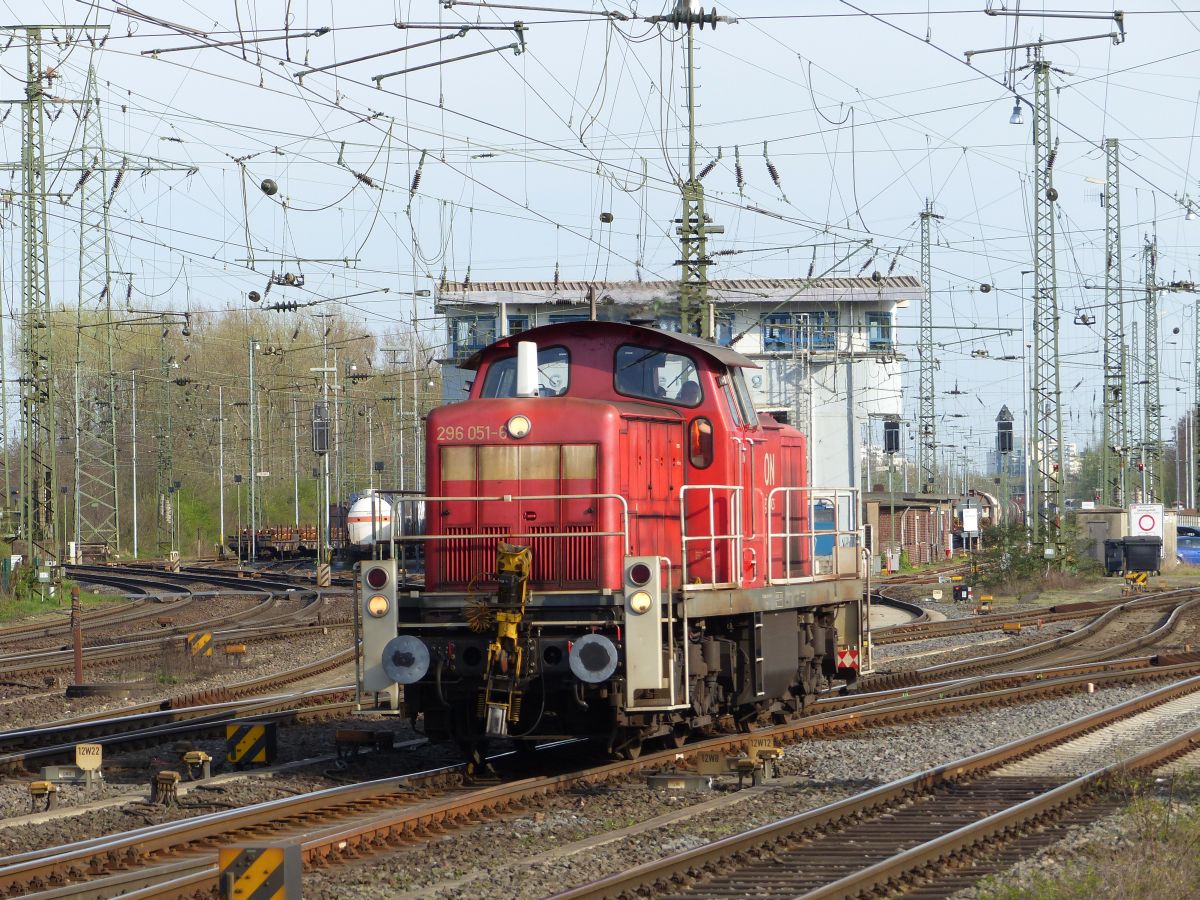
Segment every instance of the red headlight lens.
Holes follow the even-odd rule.
[[[648,583],[653,575],[650,568],[646,563],[637,563],[630,567],[628,574],[629,580],[635,585],[642,586]]]

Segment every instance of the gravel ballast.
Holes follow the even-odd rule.
[[[336,898],[383,898],[418,894],[435,898],[469,897],[491,900],[545,896],[670,853],[807,810],[928,768],[1040,731],[1140,695],[1151,688],[1126,686],[943,719],[889,728],[835,739],[810,741],[788,748],[780,765],[781,780],[763,791],[742,791],[744,800],[714,811],[685,816],[677,822],[567,855],[525,863],[540,853],[712,799],[717,792],[672,795],[647,789],[638,781],[550,798],[536,813],[452,833],[439,840],[364,863],[305,875],[305,897]]]

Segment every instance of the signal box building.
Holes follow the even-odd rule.
[[[897,310],[919,303],[922,291],[919,280],[911,275],[878,278],[764,279],[715,280],[709,286],[716,308],[715,340],[752,358],[761,368],[746,373],[758,409],[797,426],[811,437],[812,483],[861,488],[862,437],[871,421],[902,415],[901,363],[896,330]],[[472,373],[457,365],[504,334],[513,335],[537,326],[591,318],[645,324],[666,331],[679,331],[677,282],[540,282],[508,281],[439,285],[436,310],[446,318],[447,338],[441,363],[444,401],[465,400]]]

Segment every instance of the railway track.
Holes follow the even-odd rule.
[[[178,635],[131,640],[107,646],[84,647],[83,654],[85,672],[117,666],[140,660],[152,659],[166,652],[182,651]],[[69,650],[51,650],[0,657],[0,682],[23,683],[46,677],[57,677],[73,669],[73,652]],[[233,641],[250,644],[273,642],[309,634],[322,634],[332,629],[349,629],[352,623],[338,621],[319,625],[289,625],[264,623],[213,631],[213,640],[220,642]]]
[[[312,677],[340,669],[353,661],[353,650],[349,649],[290,670],[226,686],[216,687],[165,701],[155,701],[126,708],[116,715],[108,712],[83,716],[34,728],[0,732],[0,773],[19,774],[35,771],[37,767],[72,758],[77,742],[101,743],[109,750],[139,749],[183,738],[222,734],[225,725],[239,719],[268,716],[277,721],[305,721],[353,713],[353,687],[344,686],[274,697],[262,696]]]
[[[1200,678],[1192,678],[1032,737],[904,778],[848,799],[658,860],[559,894],[557,900],[589,900],[650,895],[665,898],[717,897],[840,898],[888,895],[901,892],[943,897],[993,871],[995,865],[966,870],[968,860],[1001,858],[1003,849],[1027,853],[1034,844],[1054,840],[1053,824],[1080,822],[1110,810],[1104,796],[1113,783],[1131,773],[1149,771],[1184,754],[1200,755]],[[1132,754],[1129,759],[1100,766],[1090,761],[1108,743],[1117,741]]]
[[[995,612],[980,616],[934,621],[917,618],[909,622],[872,631],[872,642],[877,646],[942,637],[1002,630],[1004,625],[1016,623],[1023,626],[1042,625],[1097,616],[1115,607],[1129,602],[1128,597],[1109,601],[1093,601],[1058,605],[1044,608],[1011,613]],[[882,603],[914,613],[925,613],[919,605],[884,597]]]
[[[248,836],[278,836],[300,841],[308,865],[321,865],[423,837],[437,830],[477,820],[574,785],[625,777],[633,772],[690,758],[703,749],[736,749],[746,741],[745,735],[730,735],[675,750],[587,770],[478,788],[463,784],[460,767],[324,791],[149,829],[144,829],[58,848],[48,852],[0,860],[0,890],[16,895],[50,888],[49,896],[65,896],[78,889],[78,880],[89,879],[88,891],[133,890],[132,896],[173,896],[210,891],[216,879],[211,852],[200,848]],[[1013,701],[1017,698],[1078,689],[1083,680],[1180,677],[1200,671],[1200,662],[1149,668],[1142,659],[1107,664],[1103,669],[1080,665],[1049,679],[1030,673],[1010,673],[1015,686],[1001,687],[1000,676],[969,689],[962,681],[932,686],[926,697],[902,690],[886,695],[833,699],[815,717],[755,733],[790,740],[915,719],[937,713]]]
[[[184,604],[203,601],[195,587],[206,584],[235,589],[240,593],[262,596],[255,607],[183,625],[160,627],[151,631],[113,637],[85,636],[83,657],[85,669],[104,669],[177,647],[179,637],[190,632],[212,630],[215,640],[257,643],[332,628],[345,628],[351,625],[348,617],[327,615],[320,592],[285,581],[241,578],[210,574],[164,573],[139,567],[70,566],[70,570],[82,581],[106,584],[144,593],[152,588],[169,587],[179,599],[173,606],[142,611],[124,623],[167,609],[178,609]],[[0,681],[19,682],[69,672],[73,664],[72,651],[65,649],[49,649],[0,655]],[[40,633],[29,629],[23,636],[26,643]],[[113,624],[110,618],[92,623],[98,628]]]
[[[883,672],[864,678],[864,686],[871,690],[907,687],[976,674],[998,667],[1011,667],[1018,663],[1027,665],[1033,660],[1043,667],[1071,663],[1095,662],[1129,655],[1166,639],[1181,625],[1187,615],[1195,616],[1200,606],[1200,591],[1189,589],[1127,601],[1107,610],[1083,627],[1063,635],[1001,653],[948,662],[911,671]],[[1147,620],[1148,629],[1136,636],[1114,641],[1104,635],[1124,629],[1128,631],[1128,623],[1122,623],[1123,616]]]
[[[141,829],[0,861],[0,892],[16,895],[67,882],[78,892],[78,881],[87,878],[89,891],[146,890],[131,896],[202,895],[216,884],[211,846],[252,835],[300,842],[307,866],[323,866],[419,840],[516,808],[550,794],[585,785],[626,778],[644,769],[685,764],[704,750],[734,751],[745,746],[749,735],[729,735],[628,761],[480,787],[464,784],[462,766],[320,791],[150,829]],[[1073,681],[1030,683],[969,696],[928,698],[894,698],[866,708],[834,712],[754,733],[789,742],[952,712],[1078,689],[1088,675],[1076,673]],[[1200,663],[1117,674],[1123,678],[1178,678],[1200,672]],[[572,749],[571,758],[553,758],[544,767],[570,765],[578,750]]]

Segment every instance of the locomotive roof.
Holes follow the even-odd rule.
[[[561,332],[568,332],[582,328],[587,329],[601,328],[606,330],[629,333],[633,337],[653,337],[656,343],[668,345],[672,342],[683,345],[725,366],[733,368],[761,368],[756,362],[738,352],[705,339],[675,332],[666,332],[650,327],[626,323],[582,320],[540,326],[499,340],[475,353],[460,364],[459,368],[477,371],[485,355],[499,349],[515,348],[518,341],[527,340],[542,343],[542,338],[555,338]]]

